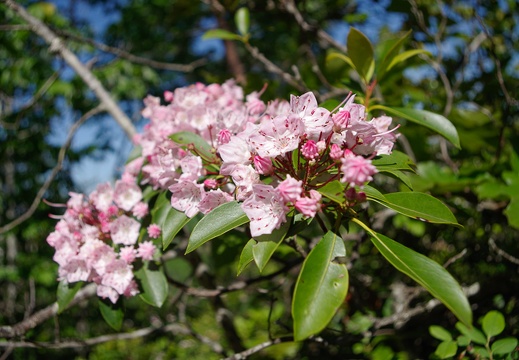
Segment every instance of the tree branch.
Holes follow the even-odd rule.
[[[73,137],[80,126],[91,117],[105,110],[101,104],[86,113],[74,124],[70,130],[66,140],[62,147],[60,149],[56,166],[52,169],[51,173],[45,182],[39,190],[31,205],[27,210],[27,211],[9,223],[1,227],[0,228],[0,234],[4,233],[12,229],[28,219],[29,219],[36,210],[42,198],[52,182],[61,169],[67,151],[71,144]]]
[[[61,39],[42,22],[31,15],[21,6],[12,0],[0,0],[0,2],[5,4],[16,13],[31,26],[31,30],[46,41],[49,46],[49,51],[59,54],[72,69],[82,78],[85,83],[96,95],[106,109],[125,132],[131,140],[136,133],[136,130],[130,119],[127,116],[120,108],[115,101],[101,83],[83,63],[81,63],[77,56],[66,47]]]

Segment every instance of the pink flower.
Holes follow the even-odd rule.
[[[161,228],[159,225],[155,224],[150,224],[147,229],[147,232],[150,238],[155,239],[159,238],[161,235]]]
[[[308,217],[315,217],[318,210],[319,212],[320,207],[321,195],[318,191],[314,190],[310,190],[310,197],[302,197],[295,202],[295,208],[305,216]]]
[[[117,301],[119,297],[119,295],[115,289],[110,286],[106,286],[101,284],[98,284],[96,292],[97,292],[97,296],[104,299],[109,298],[111,302],[115,304]]]
[[[182,181],[170,186],[169,189],[172,194],[171,199],[171,203],[172,207],[180,211],[185,212],[186,216],[191,217],[195,216],[198,212],[198,205],[202,197],[202,185],[194,184],[196,183],[186,181]]]
[[[217,180],[213,179],[214,178],[210,178],[205,180],[204,180],[203,184],[205,188],[210,189],[216,189],[218,187],[218,183]]]
[[[124,260],[126,263],[131,264],[135,259],[137,254],[135,248],[132,246],[127,246],[120,249],[119,254],[120,259]]]
[[[123,215],[118,218],[112,223],[110,232],[111,232],[112,241],[116,244],[131,245],[135,244],[138,238],[139,234],[140,227],[140,223],[133,219],[125,215]]]
[[[345,131],[349,123],[351,116],[349,111],[344,109],[341,109],[341,110],[332,116],[333,122],[334,124],[333,128],[335,132],[340,132]]]
[[[93,203],[97,210],[102,211],[107,211],[109,207],[113,204],[113,189],[109,183],[104,183],[98,185],[95,191],[90,194],[89,199]]]
[[[286,179],[281,182],[276,188],[282,198],[286,202],[290,202],[294,203],[300,198],[302,191],[302,180],[297,180],[293,178],[289,175],[287,175]]]
[[[125,291],[128,287],[133,279],[133,274],[131,265],[127,264],[124,260],[119,260],[112,261],[106,268],[106,273],[102,277],[101,284],[113,288],[119,295],[123,295]]]
[[[306,159],[310,160],[314,160],[318,157],[319,153],[316,144],[313,140],[309,140],[302,146],[301,151],[301,153]]]
[[[241,207],[250,219],[250,226],[251,236],[256,237],[265,234],[270,234],[275,229],[279,228],[282,223],[286,222],[286,215],[289,210],[284,204],[278,191],[270,185],[258,184],[253,186],[253,194],[246,200],[242,203]]]
[[[204,214],[208,213],[220,205],[234,200],[231,195],[219,189],[214,190],[204,193],[204,194],[202,199],[198,205],[198,209]]]
[[[301,119],[291,113],[289,116],[283,115],[261,122],[259,128],[258,132],[251,134],[249,141],[258,154],[263,157],[274,157],[281,155],[298,148],[299,144],[299,138],[303,133],[304,129],[304,125]]]
[[[180,165],[182,172],[179,179],[181,181],[191,181],[196,182],[198,178],[202,175],[203,166],[202,165],[202,159],[198,156],[189,153],[180,160]]]
[[[149,208],[147,203],[141,202],[139,202],[134,206],[132,211],[134,216],[139,219],[141,219],[145,217],[149,212]]]
[[[130,211],[142,198],[142,192],[140,188],[134,183],[125,182],[118,180],[115,185],[114,195],[114,202],[122,209],[126,211]]]
[[[219,145],[223,145],[228,143],[230,140],[232,135],[230,131],[227,129],[221,129],[218,134],[217,139]]]
[[[314,94],[311,92],[307,92],[299,97],[291,95],[290,104],[292,112],[298,116],[303,120],[305,128],[304,131],[308,138],[317,141],[321,138],[326,138],[332,130],[333,123],[330,117],[330,112],[326,109],[317,106],[317,101]]]
[[[144,260],[152,260],[156,249],[155,245],[150,241],[147,241],[140,243],[138,248],[137,251],[137,255]]]
[[[341,169],[343,176],[341,179],[341,182],[348,183],[352,186],[363,186],[367,182],[373,180],[372,174],[373,176],[377,171],[376,167],[372,165],[371,160],[364,159],[362,156],[350,155],[349,154],[341,159],[342,164]]]
[[[241,164],[246,165],[251,163],[251,154],[249,150],[249,146],[245,140],[237,136],[233,136],[228,143],[219,146],[218,151],[224,163],[231,164]]]

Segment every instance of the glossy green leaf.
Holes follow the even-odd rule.
[[[292,307],[292,313],[294,324],[294,341],[300,341],[318,333],[325,328],[343,302],[347,293],[349,281],[346,265],[333,261],[337,257],[341,257],[346,255],[345,247],[342,239],[332,232],[328,232],[314,248],[305,260],[295,286]]]
[[[448,119],[441,115],[424,110],[403,108],[388,107],[381,105],[375,105],[370,107],[370,111],[378,109],[395,116],[406,119],[412,122],[419,124],[432,130],[443,136],[459,149],[460,147],[460,143],[458,134],[455,127]]]
[[[243,37],[239,35],[226,30],[220,29],[213,29],[206,31],[202,37],[203,40],[213,39],[230,40],[235,40],[242,41]]]
[[[487,313],[483,318],[482,323],[482,331],[486,334],[488,338],[498,335],[504,331],[505,327],[505,318],[499,311],[493,310]]]
[[[381,61],[379,66],[377,70],[377,78],[379,81],[385,75],[388,70],[388,66],[392,61],[399,53],[404,43],[407,39],[411,33],[411,29],[401,37],[395,41],[394,39],[392,46],[385,53],[381,54]]]
[[[105,300],[99,299],[98,303],[99,305],[99,309],[103,318],[107,324],[115,330],[118,331],[121,329],[124,317],[124,311],[120,301],[115,304],[111,303],[110,300]]]
[[[194,250],[208,241],[213,239],[237,227],[250,222],[247,216],[243,211],[240,204],[235,201],[220,205],[202,218],[197,224],[193,230],[189,239],[188,246],[186,250],[186,254]]]
[[[326,61],[327,63],[335,59],[337,59],[341,60],[350,66],[350,67],[355,68],[355,66],[350,57],[347,56],[341,53],[335,52],[330,52],[326,57]]]
[[[170,201],[163,192],[157,200],[154,208],[152,211],[152,222],[161,226],[162,232],[162,243],[163,249],[166,249],[171,243],[178,233],[191,219],[181,212],[171,207]]]
[[[373,200],[379,202],[387,202],[387,201],[384,195],[379,191],[371,186],[367,185],[365,185],[363,189],[363,190],[366,194],[368,200]]]
[[[389,71],[396,65],[414,56],[421,54],[426,54],[430,56],[431,54],[427,50],[421,49],[412,49],[414,50],[403,51],[405,52],[399,54],[395,56],[389,64],[387,68],[387,71]]]
[[[443,327],[435,325],[433,325],[429,327],[429,333],[435,338],[442,341],[449,341],[453,339],[451,333]]]
[[[345,184],[340,182],[339,180],[335,180],[325,185],[318,189],[319,193],[323,196],[331,200],[340,204],[344,203],[345,199],[344,190],[345,192]]]
[[[74,299],[74,297],[81,287],[83,286],[83,282],[79,282],[72,284],[70,284],[62,280],[58,283],[57,294],[58,314],[62,313],[68,306],[70,302]]]
[[[445,205],[439,200],[428,194],[416,192],[398,192],[385,194],[383,199],[369,197],[371,200],[375,201],[400,213],[409,217],[428,222],[434,223],[454,225],[459,225],[455,217],[447,206]]]
[[[395,170],[414,171],[415,164],[405,153],[394,150],[391,154],[387,155],[381,155],[372,160],[372,164],[376,167],[378,171],[391,171]]]
[[[261,273],[272,256],[283,240],[284,240],[288,230],[292,222],[292,218],[289,218],[279,229],[275,229],[271,234],[267,234],[260,236],[256,238],[257,243],[253,245],[252,251],[254,260],[260,272]]]
[[[250,23],[250,14],[248,9],[244,7],[240,7],[235,14],[235,22],[239,33],[243,36],[247,35],[249,31]]]
[[[485,345],[486,343],[486,339],[484,335],[481,331],[474,327],[469,327],[471,326],[460,322],[457,322],[455,326],[458,331],[462,334],[466,336],[473,342],[481,345]]]
[[[356,70],[366,83],[369,83],[373,74],[375,66],[373,46],[367,37],[361,32],[355,28],[351,27],[347,40],[348,55],[354,65]]]
[[[239,259],[237,275],[238,275],[254,260],[253,251],[253,247],[256,243],[255,239],[250,239],[245,246],[242,251],[240,255],[240,259]]]
[[[510,337],[506,338],[497,340],[492,344],[491,349],[493,354],[496,355],[506,355],[510,354],[515,350],[518,345],[518,340],[514,338]]]
[[[140,269],[135,272],[135,276],[140,282],[141,287],[143,291],[140,296],[143,301],[155,307],[161,307],[165,300],[168,294],[168,284],[165,276],[161,269],[150,269],[149,263],[145,263]]]
[[[458,319],[469,326],[472,324],[472,312],[469,303],[460,286],[447,270],[434,261],[423,255],[416,252],[381,234],[375,232],[358,219],[354,218],[353,221],[359,225],[370,234],[372,242],[384,257],[398,270],[410,277],[422,286],[451,310]]]
[[[441,359],[445,359],[453,357],[457,353],[458,347],[457,343],[453,340],[448,340],[450,341],[444,341],[439,344],[434,354],[436,354]]]
[[[388,171],[381,171],[381,173],[385,173],[385,174],[398,180],[402,182],[408,189],[413,190],[413,184],[410,179],[408,175],[402,171],[398,170],[392,170]]]
[[[195,149],[190,149],[194,154],[199,156],[203,158],[204,160],[211,161],[215,159],[215,155],[214,150],[211,145],[207,143],[207,141],[200,136],[192,132],[185,131],[176,133],[170,136],[170,139],[179,144],[188,146],[192,145]]]

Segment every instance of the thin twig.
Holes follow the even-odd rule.
[[[449,259],[444,263],[443,267],[446,268],[455,262],[460,259],[467,254],[467,249],[465,248],[459,253]]]
[[[245,359],[250,356],[262,350],[271,346],[285,342],[293,341],[293,337],[281,337],[283,338],[278,338],[271,340],[266,341],[253,347],[236,354],[233,355],[224,359],[225,360],[240,360]]]
[[[58,304],[56,302],[39,311],[17,324],[10,326],[0,326],[0,338],[11,338],[21,336],[23,335],[43,322],[54,316],[58,313]],[[86,299],[96,294],[96,284],[89,284],[78,291],[74,298],[67,306],[67,309]],[[8,342],[0,342],[0,347],[16,346],[14,343]]]
[[[4,233],[12,229],[28,219],[29,219],[36,210],[43,196],[49,187],[50,185],[61,169],[67,151],[71,144],[73,137],[80,126],[91,117],[105,110],[101,104],[86,113],[71,127],[66,140],[59,152],[56,166],[52,170],[49,176],[36,195],[31,205],[27,210],[27,211],[9,223],[1,227],[0,228],[0,234]]]
[[[67,31],[55,29],[54,31],[65,38],[71,39],[75,41],[86,43],[100,50],[114,55],[127,60],[131,62],[151,67],[156,69],[163,70],[182,72],[186,73],[191,72],[195,69],[207,63],[207,59],[203,58],[199,59],[188,64],[180,64],[157,61],[132,54],[120,48],[110,46],[95,40],[80,36]]]
[[[42,22],[28,13],[25,9],[13,0],[0,0],[0,2],[5,4],[15,12],[31,26],[31,30],[46,41],[49,46],[50,51],[60,55],[65,61],[82,79],[85,83],[96,95],[102,104],[105,106],[106,110],[122,128],[131,140],[136,133],[136,129],[128,117],[116,103],[110,94],[93,74],[78,58],[75,54],[66,47],[61,39]]]
[[[494,238],[490,238],[488,242],[492,250],[496,251],[499,255],[511,262],[517,265],[519,265],[519,259],[509,254],[503,250],[498,247],[493,239]]]

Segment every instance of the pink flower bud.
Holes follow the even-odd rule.
[[[290,202],[294,203],[300,198],[302,190],[302,180],[297,180],[293,178],[289,175],[287,175],[287,178],[278,185],[277,189],[285,202]]]
[[[173,102],[174,98],[174,93],[170,91],[164,91],[164,97],[165,101],[169,102]]]
[[[211,178],[204,180],[203,184],[205,185],[203,186],[209,189],[216,189],[218,185],[218,183],[215,179]]]
[[[303,146],[301,150],[302,155],[307,159],[310,160],[314,160],[318,157],[319,153],[318,149],[315,142],[312,140],[308,140]]]
[[[357,197],[357,193],[355,188],[353,187],[349,187],[345,192],[345,196],[348,201],[356,201]]]
[[[155,224],[150,224],[147,229],[147,230],[149,237],[155,239],[160,237],[161,233],[161,229],[159,225]]]
[[[338,144],[332,144],[330,151],[330,157],[335,161],[339,161],[341,158],[343,154],[343,152],[341,148]]]
[[[308,217],[315,217],[316,213],[320,210],[320,206],[321,194],[315,190],[310,190],[310,197],[302,197],[295,202],[295,208],[305,216]]]
[[[377,169],[372,165],[371,160],[366,159],[361,156],[347,156],[341,159],[342,164],[341,169],[343,176],[341,179],[341,182],[348,183],[352,186],[363,186],[367,182],[373,180],[372,174],[373,175],[377,173]]]
[[[271,158],[258,156],[256,156],[258,155],[254,156],[254,166],[256,170],[259,174],[262,174],[267,175],[272,173],[273,169]]]
[[[229,143],[231,139],[232,134],[231,133],[228,129],[223,129],[219,131],[217,138],[218,144],[221,145]]]

